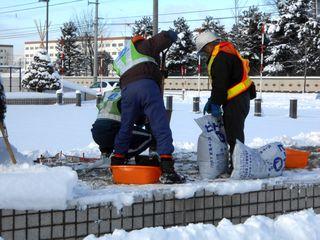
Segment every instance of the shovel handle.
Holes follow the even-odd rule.
[[[10,157],[13,164],[16,164],[17,163],[13,152],[10,144],[8,138],[8,136],[6,128],[3,122],[0,121],[0,129],[3,136],[4,142],[5,144]]]

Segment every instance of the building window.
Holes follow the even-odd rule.
[[[53,55],[51,52],[50,56],[52,57]]]
[[[106,47],[110,47],[110,44],[108,43],[107,42]]]
[[[117,55],[117,53],[116,52],[112,52],[112,55]]]
[[[113,42],[112,47],[116,47],[117,45],[118,44],[114,43]]]
[[[29,50],[29,47],[26,47],[25,50]]]
[[[30,46],[30,50],[33,50],[35,48],[31,47]]]
[[[26,54],[25,57],[29,57],[29,54]]]
[[[124,45],[122,44],[124,43],[119,43],[118,45],[119,47]]]
[[[35,49],[38,49],[38,47],[35,47]]]
[[[33,57],[33,54],[30,54],[30,57]]]
[[[51,46],[50,45],[50,49],[53,49],[55,47]]]

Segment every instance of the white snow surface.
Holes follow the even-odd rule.
[[[81,92],[90,94],[96,96],[96,91],[92,89],[76,83],[74,83],[70,81],[63,79],[60,80],[60,81],[64,89],[65,88],[71,89],[73,90],[77,90]]]
[[[77,173],[68,167],[59,167],[51,168],[41,165],[37,165],[31,166],[25,163],[20,165],[0,166],[0,209],[32,210],[37,210],[66,209],[68,205],[68,201],[73,198],[73,189],[76,185],[78,181]]]
[[[97,112],[95,105],[95,101],[90,101],[82,104],[80,108],[73,105],[26,105],[22,106],[16,105],[8,105],[6,120],[11,143],[17,147],[20,152],[27,153],[33,156],[38,156],[39,153],[46,152],[53,154],[62,151],[66,153],[77,154],[82,155],[83,151],[87,156],[99,156],[98,146],[93,141],[90,130],[92,125],[96,118]],[[286,145],[307,146],[320,146],[320,99],[316,99],[317,94],[281,93],[262,93],[262,105],[263,117],[254,117],[254,101],[251,101],[251,108],[245,124],[246,145],[253,147],[259,147],[274,141],[278,141],[282,142]],[[176,152],[187,151],[196,151],[198,137],[201,132],[194,119],[200,117],[202,113],[198,114],[192,112],[192,98],[199,95],[197,92],[192,92],[186,91],[184,101],[181,97],[181,92],[169,91],[174,94],[171,126]],[[298,100],[298,119],[289,118],[289,100],[294,98]],[[200,107],[201,111],[211,92],[200,92],[201,100]]]
[[[88,236],[83,240],[139,240],[143,239],[154,240],[172,240],[176,239],[191,240],[228,240],[232,239],[243,240],[258,240],[256,239],[272,240],[276,239],[281,240],[313,240],[320,239],[320,231],[319,227],[320,221],[320,215],[318,215],[311,209],[306,210],[279,216],[274,220],[264,216],[252,216],[242,224],[233,225],[227,218],[220,221],[216,228],[214,225],[201,223],[195,224],[190,224],[184,227],[178,226],[165,229],[162,227],[146,228],[129,232],[117,229],[111,234],[107,234],[98,238],[93,235]]]
[[[27,105],[21,106],[9,105],[6,120],[10,141],[19,151],[34,160],[42,154],[53,155],[62,150],[65,154],[93,156],[97,157],[100,153],[97,145],[93,142],[90,131],[92,123],[95,121],[97,112],[94,101],[84,103],[80,108],[73,105],[53,105],[49,106]],[[269,179],[240,181],[227,179],[205,180],[193,182],[181,185],[163,185],[159,184],[138,186],[132,185],[110,185],[103,188],[94,190],[84,183],[79,181],[69,193],[64,186],[56,186],[56,192],[52,191],[52,195],[64,196],[60,203],[52,206],[50,201],[40,205],[33,201],[29,201],[28,208],[46,209],[51,208],[65,208],[62,202],[85,207],[88,204],[112,202],[119,209],[133,203],[135,198],[143,196],[148,197],[157,192],[173,192],[177,198],[187,198],[192,196],[195,192],[203,189],[218,194],[227,194],[240,193],[259,190],[265,185],[284,184],[301,184],[320,183],[320,169],[315,169],[311,171],[305,170],[285,171],[283,176]],[[262,103],[263,117],[253,117],[253,100],[249,115],[246,122],[246,144],[252,147],[258,147],[274,141],[281,141],[287,146],[291,145],[302,146],[320,146],[320,100],[316,98],[316,94],[263,93]],[[192,98],[199,94],[195,92],[187,92],[183,101],[179,94],[175,93],[171,126],[177,155],[184,152],[196,151],[197,140],[201,131],[193,120],[202,114],[192,113]],[[292,97],[298,99],[298,119],[289,119],[289,101]],[[27,174],[33,171],[33,166],[23,165],[17,169],[26,171],[25,175],[21,173],[25,182],[36,180],[37,175]],[[54,168],[47,174],[40,174],[38,184],[43,187],[49,185]],[[11,194],[22,198],[31,196],[16,185]],[[22,205],[10,205],[12,201],[6,201],[7,197],[1,191],[0,200],[8,208],[13,207],[21,209]],[[8,170],[3,170],[0,174],[4,182],[14,182],[7,173]],[[201,109],[210,95],[209,92],[201,92]],[[71,176],[76,174],[70,170],[66,175]],[[65,185],[65,182],[56,181],[61,185]],[[0,155],[0,163],[3,163],[3,159]],[[74,186],[74,177],[70,181]],[[62,191],[61,195],[58,191]]]
[[[111,185],[107,186],[102,189],[97,189],[93,190],[83,184],[78,185],[74,192],[74,199],[69,203],[72,205],[76,205],[85,207],[86,205],[111,202],[119,211],[124,206],[130,206],[136,198],[143,197],[147,198],[152,196],[154,194],[161,193],[174,194],[175,197],[179,199],[189,198],[193,196],[195,192],[205,190],[220,195],[231,195],[237,193],[242,193],[261,190],[264,186],[283,185],[292,184],[299,185],[303,185],[316,183],[320,184],[320,169],[309,170],[302,169],[296,170],[284,171],[283,175],[280,177],[265,179],[243,180],[222,179],[208,180],[204,180],[197,182],[193,182],[182,184],[165,185],[161,184],[141,185]]]

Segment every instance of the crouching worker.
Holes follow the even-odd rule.
[[[121,92],[119,88],[117,88],[110,92],[105,92],[103,98],[102,102],[97,106],[99,111],[97,118],[93,125],[91,130],[93,139],[99,146],[101,153],[101,159],[95,166],[99,164],[105,164],[110,165],[110,155],[113,151],[115,138],[120,128],[121,122]],[[130,158],[138,155],[150,147],[152,137],[151,133],[143,128],[143,124],[135,125],[132,131],[133,137],[129,147],[127,157]],[[142,158],[136,157],[136,164],[151,165],[156,165],[156,159],[152,159],[149,161],[141,161]]]
[[[160,58],[160,52],[170,47],[177,39],[177,34],[173,31],[163,31],[156,35],[148,39],[138,36],[132,38],[126,45],[114,62],[114,69],[120,77],[120,82],[122,99],[121,106],[122,111],[121,115],[122,119],[121,123],[121,127],[115,141],[115,150],[111,160],[111,165],[121,165],[125,164],[132,137],[132,133],[135,119],[142,114],[146,115],[150,124],[151,129],[157,143],[157,153],[160,155],[162,175],[159,180],[163,183],[182,183],[185,181],[184,177],[176,173],[172,156],[174,149],[172,136],[161,92],[162,76],[159,68]]]

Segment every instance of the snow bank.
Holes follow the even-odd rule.
[[[6,148],[6,146],[2,138],[0,140],[0,164],[9,164],[11,163],[11,159],[8,152]],[[12,144],[11,146],[12,150],[16,159],[17,163],[22,163],[27,162],[31,164],[32,164],[32,159],[26,156],[19,152],[18,151]]]
[[[254,138],[250,144],[248,145],[251,147],[257,148],[264,145],[274,142],[280,142],[285,146],[294,146],[298,147],[309,146],[313,146],[315,147],[320,145],[320,132],[310,132],[308,133],[301,133],[296,136],[290,137],[285,135],[272,138],[268,139],[268,138],[264,139],[257,137],[259,138]]]
[[[85,240],[138,240],[142,239],[155,240],[181,239],[188,240],[207,240],[225,240],[233,239],[242,240],[254,240],[258,239],[271,240],[275,239],[288,240],[315,239],[320,239],[320,228],[318,227],[320,223],[320,215],[316,215],[312,209],[280,216],[275,220],[262,216],[252,216],[242,224],[233,225],[228,219],[221,220],[217,227],[209,224],[190,224],[184,227],[173,227],[166,229],[162,227],[150,228],[146,228],[129,232],[122,230],[115,230],[112,234],[108,234],[102,237],[97,238],[93,235],[86,236]]]
[[[72,82],[64,79],[59,80],[61,81],[63,88],[69,88],[67,89],[77,90],[84,93],[90,94],[96,96],[96,91],[87,87],[84,87],[83,85],[75,83]]]
[[[136,198],[151,198],[153,194],[161,193],[162,194],[174,194],[175,198],[182,199],[193,197],[195,193],[204,190],[207,192],[212,192],[218,195],[230,195],[238,193],[243,193],[262,190],[264,186],[270,186],[279,185],[281,186],[290,184],[295,185],[316,184],[320,184],[320,169],[309,170],[305,169],[304,170],[284,171],[283,176],[279,177],[263,179],[247,180],[220,179],[210,180],[205,180],[183,184],[164,185],[162,184],[140,185],[108,185],[101,189],[90,189],[90,187],[86,185],[78,185],[74,190],[74,199],[69,203],[84,208],[88,205],[95,204],[107,203],[111,202],[119,211],[125,206],[130,206],[134,202]]]
[[[63,209],[67,209],[67,201],[73,198],[73,189],[76,185],[78,180],[76,172],[72,171],[70,167],[59,167],[51,168],[40,165],[31,166],[27,164],[21,164],[23,165],[0,166],[0,209],[32,210],[40,210]]]

